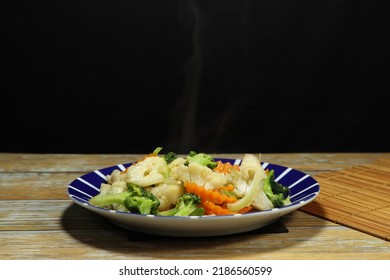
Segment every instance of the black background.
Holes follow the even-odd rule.
[[[146,153],[161,145],[167,151],[186,152],[190,149],[212,153],[249,152],[388,152],[390,147],[389,80],[389,26],[390,11],[388,1],[306,0],[208,0],[167,0],[59,1],[2,1],[2,15],[1,90],[2,94],[0,152],[93,153]]]

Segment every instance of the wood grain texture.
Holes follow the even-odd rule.
[[[280,220],[289,231],[280,233],[250,232],[236,235],[207,238],[174,238],[153,236],[127,231],[117,227],[104,218],[73,203],[67,195],[66,190],[69,183],[82,174],[108,166],[135,161],[142,155],[27,154],[14,154],[0,153],[0,259],[390,259],[390,242],[352,229],[301,211],[296,211],[285,216]],[[316,176],[321,174],[375,161],[377,158],[390,157],[390,154],[325,154],[263,154],[261,160],[295,168]],[[243,154],[218,154],[214,157],[241,158]],[[380,215],[390,215],[385,212]]]

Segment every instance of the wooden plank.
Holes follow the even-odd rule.
[[[73,203],[68,197],[66,191],[68,184],[82,174],[101,168],[138,159],[143,155],[120,155],[14,154],[0,153],[0,259],[175,259],[179,257],[183,259],[390,259],[390,242],[318,217],[301,209],[282,217],[281,221],[288,229],[288,233],[264,233],[253,232],[224,237],[200,238],[195,241],[184,238],[157,237],[129,232],[111,224],[108,220]],[[301,154],[263,154],[261,160],[298,169],[320,178],[329,178],[325,175],[359,164],[366,164],[383,157],[390,157],[390,153],[380,154]],[[379,208],[375,213],[375,222],[380,222],[381,217],[390,215],[390,208]],[[388,159],[375,162],[378,172],[387,171]],[[220,154],[215,157],[241,158],[242,154]],[[323,211],[317,200],[306,206]],[[368,212],[362,212],[357,216],[359,222],[367,218]],[[333,190],[328,193],[328,198],[338,194]],[[356,181],[366,180],[364,172]],[[376,186],[377,181],[371,181],[370,187]],[[388,185],[380,190],[386,192]],[[380,183],[387,180],[385,175]]]
[[[0,153],[0,172],[79,172],[83,173],[88,172],[105,167],[123,163],[135,161],[144,155],[112,154],[32,154],[10,153]],[[310,170],[315,171],[320,170],[323,172],[327,170],[338,170],[352,165],[356,165],[371,162],[380,157],[390,156],[390,153],[351,154],[313,153],[293,153],[289,154],[262,154],[261,159],[264,161],[287,166],[301,170]],[[242,158],[243,154],[212,154],[216,157],[229,158]]]
[[[0,232],[0,244],[4,244],[0,255],[0,259],[39,259],[43,258],[82,259],[86,258],[103,259],[109,258],[116,259],[157,259],[162,258],[175,259],[179,253],[178,247],[185,251],[180,254],[181,258],[218,258],[222,259],[226,256],[233,256],[238,259],[253,258],[286,259],[304,259],[311,255],[323,259],[347,258],[357,259],[362,258],[373,259],[386,257],[386,250],[390,250],[389,246],[369,237],[367,242],[364,235],[336,225],[328,221],[317,218],[299,211],[294,212],[282,218],[283,223],[288,227],[289,234],[259,234],[245,233],[240,235],[212,238],[202,238],[189,242],[187,238],[156,237],[129,232],[113,225],[107,220],[69,201],[30,201],[26,204],[21,201],[3,201],[1,208],[1,213],[8,212],[6,216],[1,216]],[[352,242],[365,242],[366,250],[362,251],[358,246],[351,246]],[[338,236],[339,243],[334,244],[334,236]],[[41,211],[27,212],[31,209],[39,209]],[[327,246],[332,242],[331,250]],[[213,248],[210,253],[210,243]]]
[[[105,229],[110,230],[115,227],[106,219],[76,204],[69,200],[32,200],[26,201],[18,200],[10,201],[2,201],[0,205],[0,231],[36,231],[40,230],[45,231],[66,229],[64,230],[71,230],[75,229],[82,230]]]
[[[154,238],[139,236],[134,236],[125,231],[119,230],[106,231],[96,230],[51,231],[3,232],[1,236],[2,249],[0,259],[178,259],[277,259],[389,259],[390,244],[381,242],[378,238],[369,238],[364,234],[341,227],[323,227],[319,228],[297,227],[288,233],[255,235],[251,233],[220,237],[190,239],[184,238],[159,237]]]
[[[26,154],[0,153],[0,172],[42,172],[46,173],[51,172],[69,172],[84,173],[105,167],[112,166],[121,163],[131,162],[139,159],[142,155],[112,155],[80,154]]]
[[[0,200],[22,200],[57,199],[68,199],[67,190],[68,185],[74,180],[84,173],[49,173],[29,172],[27,173],[1,173],[0,178],[0,183],[1,189],[0,196]]]

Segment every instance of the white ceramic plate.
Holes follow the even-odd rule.
[[[67,189],[69,197],[77,204],[87,209],[105,217],[115,224],[123,228],[139,232],[158,235],[169,236],[185,236],[189,237],[214,236],[234,234],[250,231],[266,226],[276,221],[281,217],[305,205],[315,199],[319,193],[320,187],[318,183],[313,177],[298,170],[270,163],[262,162],[263,169],[275,170],[275,181],[276,181],[290,188],[291,201],[291,205],[279,208],[275,208],[271,210],[242,214],[218,216],[167,217],[152,215],[144,215],[110,210],[93,206],[88,203],[88,200],[99,193],[100,185],[106,181],[106,175],[111,174],[114,169],[118,169],[123,170],[133,163],[127,163],[96,170],[80,177],[71,182]],[[231,159],[215,158],[215,160],[228,161],[233,164],[238,164],[241,160]]]

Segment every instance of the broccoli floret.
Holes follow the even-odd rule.
[[[196,162],[203,166],[206,166],[210,168],[211,169],[213,169],[218,166],[218,163],[216,162],[215,161],[211,155],[204,153],[198,153],[194,151],[190,151],[186,158],[186,160],[185,164],[187,165],[191,162]]]
[[[146,191],[141,187],[135,184],[130,182],[126,182],[127,190],[131,195],[132,196],[142,196]]]
[[[130,196],[125,199],[124,202],[125,207],[131,212],[133,213],[146,214],[151,214],[156,215],[157,213],[157,209],[160,204],[159,200],[150,193],[146,192],[146,193],[151,195],[137,196]]]
[[[162,156],[165,160],[167,163],[168,164],[169,164],[176,159],[177,159],[177,154],[173,152],[169,152],[169,153],[162,155]]]
[[[160,156],[164,159],[165,159],[166,163],[168,164],[170,163],[177,158],[177,154],[173,152],[169,152]],[[159,155],[159,154],[163,148],[161,147],[157,147],[152,153],[152,155]]]
[[[130,195],[124,199],[124,205],[129,211],[133,213],[146,214],[157,214],[157,209],[160,205],[160,201],[151,193],[146,191],[144,188],[140,187],[133,183],[127,182],[128,191]]]
[[[288,187],[280,184],[274,180],[274,170],[270,170],[264,182],[264,191],[266,195],[275,207],[282,207],[287,205],[290,204],[290,196],[289,198],[290,191]]]
[[[114,204],[123,205],[128,210],[133,213],[148,214],[157,214],[157,209],[161,203],[152,193],[148,192],[141,187],[127,181],[127,190],[121,193],[103,194],[99,194],[91,198],[89,201],[90,204],[99,207],[109,207]]]
[[[99,194],[91,198],[89,201],[90,204],[97,207],[109,207],[110,205],[117,204],[124,205],[124,202],[127,197],[131,195],[130,194],[129,192],[124,192],[122,193],[100,194]]]
[[[204,210],[201,206],[200,208],[201,201],[200,197],[195,194],[191,193],[186,193],[179,197],[178,202],[175,207],[169,210],[158,212],[158,215],[167,216],[192,216],[194,215],[199,216],[204,215]]]

